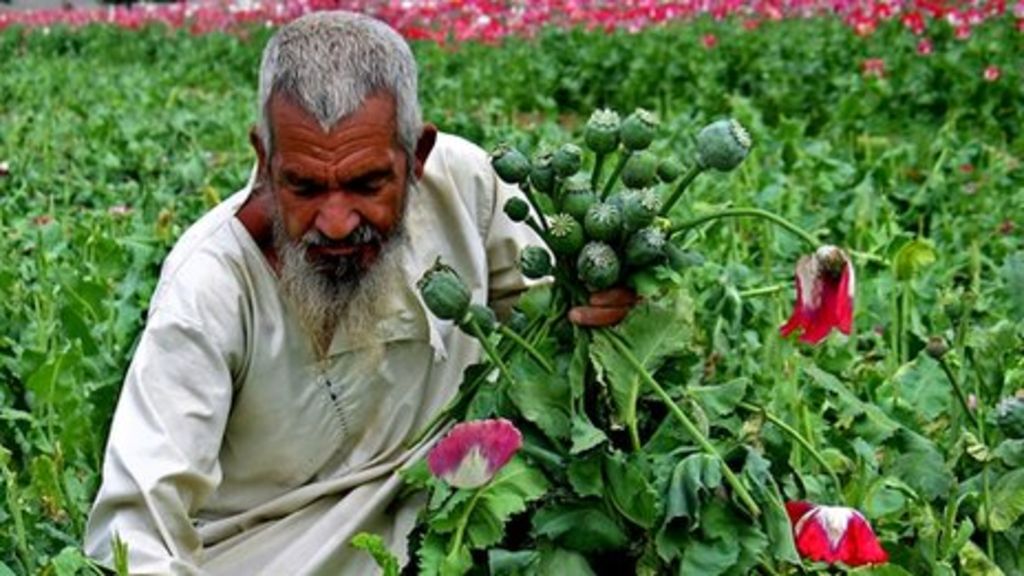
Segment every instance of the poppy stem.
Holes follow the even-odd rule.
[[[787,289],[790,286],[787,284],[774,284],[776,285],[748,289],[737,292],[740,298],[747,298],[768,295]]]
[[[936,359],[950,383],[966,415],[973,425],[977,428],[979,423],[976,417],[969,407],[968,400],[959,382],[944,356],[941,356]]]
[[[761,510],[746,488],[732,471],[717,450],[697,427],[686,415],[660,384],[652,377],[626,344],[621,341],[622,337],[616,333],[606,329],[601,329],[597,334],[607,339],[638,375],[658,396],[685,430],[694,440],[702,450],[720,462],[722,473],[728,483],[753,517],[760,516]]]
[[[627,150],[621,154],[619,159],[609,178],[606,182],[600,196],[601,201],[606,199],[614,186],[615,182],[621,173],[632,154],[632,150]]]
[[[842,486],[836,474],[829,464],[810,442],[810,441],[793,428],[783,420],[763,407],[747,402],[741,402],[737,405],[745,410],[762,414],[766,419],[777,427],[803,447],[814,460],[826,471],[835,487],[838,495],[841,499],[842,495]]]
[[[741,217],[754,217],[769,220],[803,240],[814,249],[822,244],[808,232],[782,217],[767,211],[755,208],[735,208],[720,211],[674,225],[669,230],[670,237],[678,233],[684,233],[702,224],[719,219]]]
[[[703,170],[697,163],[685,173],[668,199],[663,205],[660,211],[659,216],[665,217],[680,198],[688,186]]]
[[[517,333],[501,323],[498,327],[498,329],[502,336],[509,338],[514,343],[522,348],[545,369],[548,373],[554,373],[554,368],[546,358],[542,355],[531,345]]]
[[[507,380],[509,384],[515,386],[516,382],[502,359],[501,355],[497,351],[479,326],[476,321],[471,319],[468,323],[470,330],[475,337],[481,344],[487,356],[497,367],[502,376]]]
[[[600,179],[601,173],[603,170],[603,166],[606,154],[602,153],[596,153],[595,162],[591,176],[591,189],[596,193]]]
[[[478,488],[475,491],[463,514],[460,518],[457,525],[455,534],[452,541],[452,546],[447,557],[452,560],[457,556],[459,548],[461,548],[465,529],[468,524],[468,520],[470,515],[474,509],[479,498],[483,491],[483,488]]]
[[[536,214],[540,222],[540,225],[546,233],[548,229],[547,220],[536,199],[530,186],[526,185],[520,188],[524,194],[524,195]],[[539,234],[543,237],[546,237],[546,234]]]

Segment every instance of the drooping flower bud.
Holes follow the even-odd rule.
[[[552,162],[553,155],[549,152],[545,152],[536,156],[532,163],[529,175],[529,182],[535,189],[545,194],[549,194],[554,190],[556,179],[556,174]]]
[[[552,263],[550,255],[547,250],[537,246],[528,246],[521,251],[520,258],[520,268],[523,274],[526,278],[535,279],[541,278],[550,274],[552,270]]]
[[[834,327],[847,335],[852,329],[855,280],[853,267],[847,255],[840,249],[834,246],[822,246],[814,254],[801,257],[796,266],[796,285],[797,297],[791,317],[779,330],[784,337],[799,329],[801,341],[813,344],[825,338]]]
[[[580,252],[577,262],[577,271],[580,279],[593,291],[599,291],[613,286],[618,280],[621,266],[618,258],[613,249],[607,243],[596,241],[587,243]]]
[[[612,152],[618,147],[619,139],[620,117],[616,112],[608,109],[595,110],[590,117],[584,129],[584,141],[588,148],[597,153],[604,154]]]
[[[521,198],[513,197],[507,200],[503,208],[506,215],[514,222],[523,222],[528,218],[530,210],[529,204]]]
[[[512,184],[517,184],[526,180],[530,172],[530,161],[523,153],[516,148],[508,144],[502,143],[491,153],[491,163],[497,174],[502,181]]]
[[[427,457],[428,468],[433,475],[442,479],[454,488],[475,488],[485,485],[514,455],[522,447],[522,435],[510,421],[503,419],[494,419],[461,423],[455,426],[431,451]]]
[[[646,151],[642,151],[633,153],[626,163],[620,177],[624,185],[629,188],[645,188],[654,185],[657,180],[657,174],[658,158],[651,153]]]
[[[442,320],[461,320],[469,307],[471,295],[468,289],[453,268],[444,264],[439,260],[426,272],[417,284],[424,302],[433,314]]]
[[[656,135],[659,123],[657,118],[652,112],[639,108],[621,122],[620,135],[623,146],[627,149],[633,151],[643,150],[649,147]]]
[[[577,145],[570,143],[566,143],[559,147],[554,153],[552,159],[552,165],[557,176],[564,178],[570,177],[578,172],[582,165],[582,149]]]
[[[730,171],[737,167],[746,157],[752,144],[752,140],[747,130],[734,119],[715,121],[703,128],[697,135],[697,161],[703,169],[711,168],[721,171]]]
[[[547,241],[554,254],[561,256],[570,256],[576,254],[584,244],[584,232],[580,223],[568,214],[560,213],[550,219]]]

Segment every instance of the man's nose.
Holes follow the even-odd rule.
[[[343,240],[358,227],[362,219],[360,214],[343,193],[335,192],[330,194],[319,210],[315,224],[317,229],[326,237],[335,241]]]

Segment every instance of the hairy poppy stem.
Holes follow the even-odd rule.
[[[970,408],[967,397],[964,393],[963,389],[953,372],[946,358],[941,356],[936,359],[950,383],[966,415],[973,425],[977,428],[979,423],[976,417]]]
[[[467,323],[472,333],[481,344],[487,356],[497,367],[502,376],[507,380],[510,385],[517,385],[513,377],[499,354],[475,320],[471,320]]]
[[[815,249],[822,244],[808,232],[780,216],[764,210],[753,208],[734,208],[720,211],[674,225],[669,229],[669,236],[685,232],[707,222],[725,218],[748,217],[755,217],[768,220],[776,224],[800,238]]]
[[[606,154],[602,153],[596,153],[595,162],[592,172],[591,179],[591,188],[596,193],[600,179],[601,173],[603,170],[603,166]]]
[[[601,201],[606,199],[614,186],[615,181],[620,175],[629,159],[632,155],[632,151],[626,150],[621,155],[614,169],[609,178],[606,182],[600,196]]]
[[[686,415],[666,391],[648,372],[625,343],[620,340],[621,336],[607,329],[601,329],[597,334],[605,337],[648,386],[655,392],[677,420],[703,451],[720,462],[723,476],[753,517],[760,516],[761,510],[748,491],[707,438]]]
[[[548,373],[554,373],[554,368],[547,359],[542,356],[537,350],[518,334],[503,324],[497,327],[500,333],[522,348],[544,368]]]
[[[521,189],[540,222],[540,225],[546,233],[548,229],[547,219],[538,204],[531,188],[529,185],[524,185]],[[538,232],[542,238],[546,238],[546,234],[543,233]],[[527,224],[529,225],[531,219],[527,218]],[[531,227],[536,226],[536,222],[535,221]]]
[[[696,164],[689,169],[679,182],[669,198],[663,205],[660,211],[659,216],[665,217],[680,198],[688,186],[703,170],[699,165]]]
[[[769,421],[802,446],[818,464],[826,471],[835,487],[839,497],[842,497],[842,486],[836,474],[829,464],[810,442],[810,441],[780,418],[767,410],[766,408],[753,404],[745,402],[740,402],[738,406],[750,412],[757,412],[761,414]]]

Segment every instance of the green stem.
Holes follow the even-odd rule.
[[[596,153],[595,162],[592,172],[591,179],[591,188],[596,193],[600,179],[601,173],[603,170],[603,166],[606,155],[605,153]]]
[[[677,420],[703,451],[718,460],[721,464],[723,476],[753,517],[760,516],[761,510],[739,479],[732,471],[716,449],[689,418],[682,411],[673,399],[647,371],[635,356],[628,346],[621,342],[617,334],[606,329],[601,329],[599,334],[605,337],[641,378],[659,397]]]
[[[899,359],[901,366],[909,360],[909,336],[911,321],[911,312],[913,304],[913,298],[911,280],[903,283],[901,294],[901,304],[900,308],[901,318],[901,330],[898,336],[900,339],[900,349],[901,355]]]
[[[755,217],[768,220],[776,224],[800,238],[812,247],[816,248],[822,244],[808,232],[778,215],[764,210],[753,208],[737,208],[724,210],[693,219],[679,224],[673,225],[669,232],[669,237],[681,232],[685,232],[702,224],[719,219],[741,217]]]
[[[481,344],[488,357],[497,367],[502,376],[507,380],[510,385],[515,385],[515,381],[500,355],[474,319],[470,320],[467,324],[471,332]]]
[[[601,201],[602,200],[606,199],[610,193],[615,183],[632,154],[632,150],[625,150],[620,156],[618,161],[612,173],[606,182],[600,196]]]
[[[26,574],[31,573],[33,565],[31,556],[27,543],[27,539],[20,501],[20,494],[16,476],[7,465],[11,453],[0,444],[0,470],[3,474],[6,487],[7,505],[14,522],[14,527],[17,555],[24,567]]]
[[[978,420],[969,406],[968,400],[959,382],[944,356],[937,358],[937,360],[955,392],[964,412],[973,425],[977,428],[979,424]]]
[[[500,333],[522,348],[542,366],[548,373],[554,373],[554,368],[547,359],[542,356],[537,350],[518,334],[504,325],[499,325],[498,329]]]
[[[663,205],[659,215],[663,217],[667,216],[671,209],[682,196],[688,185],[704,170],[698,165],[694,165],[684,175],[677,185],[668,199]]]
[[[741,402],[738,406],[750,412],[757,412],[763,415],[766,419],[777,427],[803,447],[807,452],[828,474],[837,491],[837,495],[841,497],[842,493],[842,486],[837,475],[828,463],[810,442],[810,441],[793,428],[783,420],[766,409],[760,406],[745,402]]]
[[[985,512],[985,523],[986,547],[989,558],[994,558],[994,539],[990,522],[992,514],[989,478],[989,463],[986,459],[982,464],[983,468],[982,472],[983,488],[983,508]],[[976,422],[979,440],[987,449],[988,444],[986,436],[985,421],[986,417],[985,410],[985,404],[982,400],[981,379],[973,353],[967,348],[968,355],[964,360],[969,360],[974,374],[975,392],[977,400],[978,412]]]
[[[747,298],[773,294],[789,288],[790,284],[777,284],[775,285],[749,289],[737,292],[740,298]]]
[[[547,232],[548,228],[547,220],[539,206],[530,186],[525,186],[520,190],[522,190],[528,202],[537,216],[544,231]],[[541,234],[542,237],[546,237],[546,234]],[[530,218],[528,218],[527,222],[529,225]],[[537,224],[534,221],[534,226]]]
[[[454,559],[456,556],[460,547],[461,547],[465,529],[468,523],[469,516],[472,512],[483,490],[482,488],[476,490],[472,498],[468,504],[465,511],[459,520],[453,540],[451,549],[449,550],[448,559]]]

